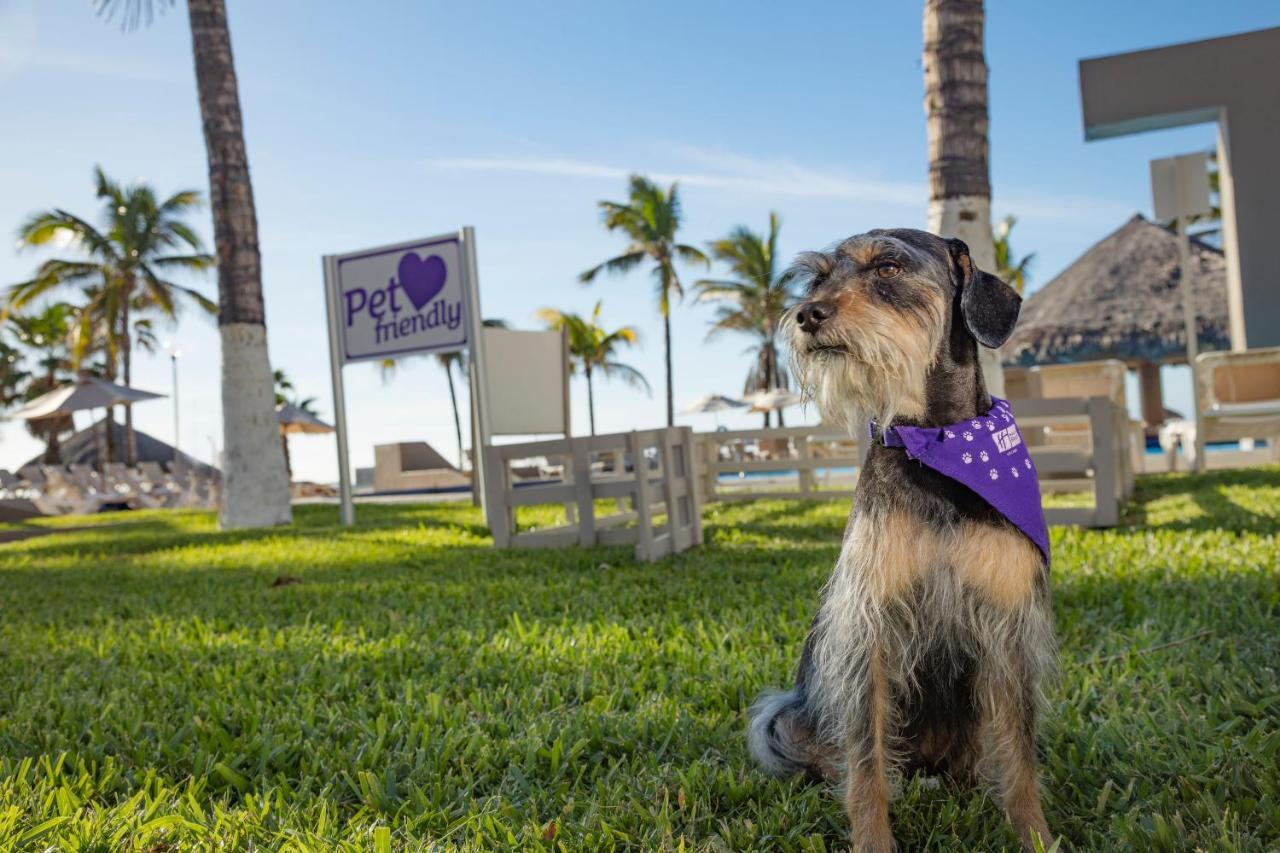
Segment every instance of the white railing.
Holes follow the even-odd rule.
[[[652,560],[701,544],[702,534],[694,461],[693,434],[686,426],[588,437],[576,437],[487,447],[485,492],[489,525],[496,547],[550,547],[634,544],[637,559]],[[559,482],[519,484],[511,469],[512,461],[534,457],[562,460],[563,474]],[[516,508],[548,504],[564,506],[565,523],[553,527],[522,531],[517,528]],[[600,515],[595,504],[600,500],[612,500],[619,511]]]
[[[772,499],[804,499],[830,497],[851,493],[855,477],[850,470],[861,466],[862,445],[843,431],[827,426],[808,426],[709,432],[695,434],[702,501]],[[725,474],[737,475],[737,479],[723,480]]]
[[[1013,399],[1010,403],[1038,474],[1042,493],[1093,492],[1094,507],[1045,507],[1045,517],[1048,524],[1108,527],[1118,524],[1121,503],[1133,492],[1133,473],[1129,444],[1132,439],[1126,410],[1108,397],[1096,396],[1085,398]]]
[[[1094,507],[1047,507],[1044,513],[1049,524],[1113,527],[1119,520],[1120,504],[1132,493],[1134,472],[1129,447],[1132,439],[1125,410],[1106,396],[1082,398],[1023,399],[1010,401],[1040,477],[1042,493],[1093,492]],[[846,469],[860,469],[863,444],[834,428],[820,426],[696,433],[700,493],[704,502],[731,500],[832,498],[852,495],[857,475]],[[778,483],[788,472],[794,472],[794,489]],[[766,485],[758,485],[761,473],[780,475]],[[739,474],[738,479],[722,480],[724,474]]]

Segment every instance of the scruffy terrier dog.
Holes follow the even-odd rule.
[[[1026,849],[1037,835],[1050,844],[1037,781],[1035,735],[1042,683],[1055,657],[1045,539],[1044,549],[973,490],[914,459],[883,438],[896,426],[941,427],[999,413],[1012,424],[1008,409],[993,409],[978,360],[978,345],[999,346],[1013,330],[1021,299],[1008,285],[975,267],[964,244],[915,230],[876,230],[844,241],[829,252],[805,254],[796,262],[809,290],[785,322],[798,378],[827,420],[863,431],[871,415],[874,440],[859,479],[839,558],[802,651],[796,684],[789,692],[766,694],[751,708],[750,750],[766,770],[782,776],[799,772],[845,782],[845,801],[855,851],[889,851],[896,848],[889,821],[890,790],[898,773],[921,771],[988,779]]]

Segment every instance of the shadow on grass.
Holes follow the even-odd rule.
[[[1129,528],[1146,527],[1193,531],[1222,530],[1237,533],[1275,534],[1280,531],[1280,466],[1261,466],[1248,469],[1216,471],[1195,475],[1181,473],[1145,476],[1137,479],[1133,497],[1123,512],[1122,525]]]

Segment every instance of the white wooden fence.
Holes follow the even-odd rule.
[[[852,492],[853,479],[852,469],[861,466],[861,445],[843,431],[827,426],[808,426],[709,432],[695,434],[700,492],[703,501],[748,500],[764,498],[797,499],[832,497]],[[721,478],[725,474],[737,474],[738,478],[727,482]]]
[[[1024,399],[1011,402],[1040,477],[1042,493],[1092,492],[1093,507],[1046,507],[1045,514],[1049,524],[1107,527],[1117,524],[1121,504],[1132,492],[1134,474],[1129,446],[1132,439],[1125,410],[1108,397]],[[861,467],[861,444],[839,430],[820,426],[696,433],[699,484],[702,501],[747,500],[764,498],[795,499],[847,496],[852,492],[856,478],[846,470]],[[786,472],[795,472],[795,488],[778,487]],[[767,450],[744,457],[739,455],[748,444]],[[761,473],[779,474],[777,480],[761,482]],[[727,482],[721,476],[736,473],[741,477]],[[824,483],[819,472],[825,469],[827,473]]]
[[[497,547],[550,547],[634,544],[637,560],[654,560],[689,548],[703,542],[695,473],[693,433],[687,426],[663,429],[492,446],[486,449],[486,495],[489,525]],[[510,470],[513,461],[535,457],[562,460],[563,474],[559,482],[518,485]],[[552,504],[563,506],[567,522],[554,527],[519,531],[516,522],[517,507]],[[619,512],[597,514],[596,501],[612,499]]]
[[[683,427],[487,447],[486,490],[489,524],[497,547],[550,547],[634,544],[637,559],[654,560],[702,543],[700,508],[703,502],[768,498],[796,499],[848,496],[853,490],[852,470],[861,467],[861,445],[839,430],[820,426],[699,433]],[[1040,476],[1042,492],[1092,491],[1093,507],[1048,507],[1045,512],[1048,523],[1103,527],[1117,524],[1122,501],[1132,492],[1133,472],[1128,451],[1129,431],[1126,411],[1106,397],[1017,400],[1012,405]],[[520,483],[512,471],[513,463],[535,457],[562,464],[559,480]],[[541,505],[564,507],[565,522],[548,528],[518,529],[517,509]],[[596,503],[611,501],[618,511],[606,512]],[[720,477],[727,473],[743,475],[727,483]],[[794,487],[782,480],[793,471]]]
[[[1134,472],[1129,444],[1133,439],[1126,410],[1108,397],[1096,396],[1085,398],[1026,399],[1011,401],[1019,427],[1039,475],[1042,492],[1093,492],[1094,507],[1045,507],[1045,516],[1049,524],[1109,527],[1118,523],[1121,504],[1132,494]]]

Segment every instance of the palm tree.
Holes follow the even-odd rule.
[[[459,406],[454,379],[455,368],[465,375],[468,368],[460,351],[440,353],[432,356],[445,371],[450,395],[457,443],[458,464],[460,471],[464,466],[465,459]],[[394,375],[399,361],[395,358],[383,358],[377,364],[381,376],[385,384]],[[482,321],[483,326],[491,328],[509,328],[506,320],[490,318]]]
[[[272,372],[274,397],[276,408],[290,403],[301,411],[314,416],[319,416],[315,397],[298,398],[293,392],[297,390],[283,369],[277,369]],[[291,460],[288,441],[288,436],[283,424],[278,423],[281,445],[287,474],[292,483]]]
[[[984,51],[984,13],[982,0],[925,0],[923,17],[924,45],[923,61],[929,156],[930,197],[928,229],[940,236],[960,238],[968,245],[972,261],[982,270],[995,270],[995,261],[990,212],[987,69]],[[1003,397],[1003,374],[998,353],[979,346],[979,357],[990,393]]]
[[[728,265],[735,278],[729,280],[705,279],[695,282],[698,301],[713,301],[719,303],[711,328],[706,336],[710,339],[727,330],[747,334],[756,339],[756,344],[749,350],[755,357],[744,387],[744,393],[750,393],[788,387],[786,374],[780,367],[776,339],[780,318],[793,300],[789,275],[778,270],[777,242],[780,228],[780,217],[771,211],[767,235],[756,234],[744,226],[737,226],[726,237],[708,244],[711,255]],[[764,426],[770,426],[769,412],[764,413]],[[783,426],[783,413],[778,410],[778,423]]]
[[[187,0],[198,94],[209,167],[212,211],[218,264],[219,316],[222,356],[222,403],[224,446],[222,499],[219,517],[221,528],[263,527],[291,522],[289,480],[277,436],[278,429],[273,405],[272,374],[268,355],[257,224],[225,0]],[[133,29],[151,19],[155,6],[171,6],[174,0],[93,0],[99,12],[109,18],[119,12],[124,29]]]
[[[592,282],[602,270],[616,275],[629,272],[647,260],[653,263],[652,273],[656,281],[659,310],[663,320],[665,360],[667,426],[674,425],[673,367],[672,363],[670,309],[672,295],[683,297],[683,288],[676,270],[676,260],[709,267],[707,256],[695,247],[677,242],[676,237],[682,218],[677,185],[673,183],[666,191],[650,180],[638,175],[631,175],[629,185],[629,199],[627,203],[599,201],[605,227],[609,231],[622,231],[631,241],[623,253],[581,274],[580,280],[585,283]]]
[[[73,310],[67,303],[53,303],[32,314],[11,314],[8,318],[8,325],[15,339],[34,356],[36,369],[27,375],[20,391],[20,399],[30,401],[75,379],[69,343]],[[26,422],[27,431],[34,437],[45,442],[44,463],[54,465],[62,463],[60,442],[63,435],[74,430],[74,423],[70,414],[65,414]]]
[[[294,391],[295,387],[283,369],[276,368],[272,373],[274,398],[276,407],[289,402],[290,392]]]
[[[131,385],[132,352],[131,312],[151,309],[173,319],[178,312],[178,298],[188,298],[212,313],[217,306],[197,291],[174,282],[167,277],[174,271],[201,272],[213,267],[213,257],[205,253],[199,238],[183,218],[202,203],[198,191],[181,191],[160,202],[152,188],[144,184],[121,186],[95,167],[96,196],[102,200],[101,229],[60,207],[32,214],[18,229],[19,247],[39,247],[62,242],[79,250],[80,258],[46,260],[31,279],[9,287],[8,310],[21,309],[55,289],[81,285],[87,302],[77,314],[77,360],[94,343],[104,347],[110,377],[115,380],[119,366],[125,386]],[[131,406],[125,405],[126,463],[137,463]]]
[[[1029,277],[1031,264],[1035,256],[1034,252],[1016,260],[1010,241],[1011,232],[1017,221],[1015,216],[1007,214],[996,228],[994,238],[995,266],[997,276],[1015,288],[1018,293],[1022,295]]]
[[[606,379],[618,378],[651,394],[650,386],[644,376],[635,368],[613,360],[618,349],[636,344],[640,338],[633,326],[623,326],[608,332],[600,323],[601,301],[597,301],[590,317],[549,308],[540,309],[536,315],[551,329],[567,333],[570,353],[574,363],[574,369],[581,365],[587,383],[590,433],[595,436],[593,375],[598,370]]]

